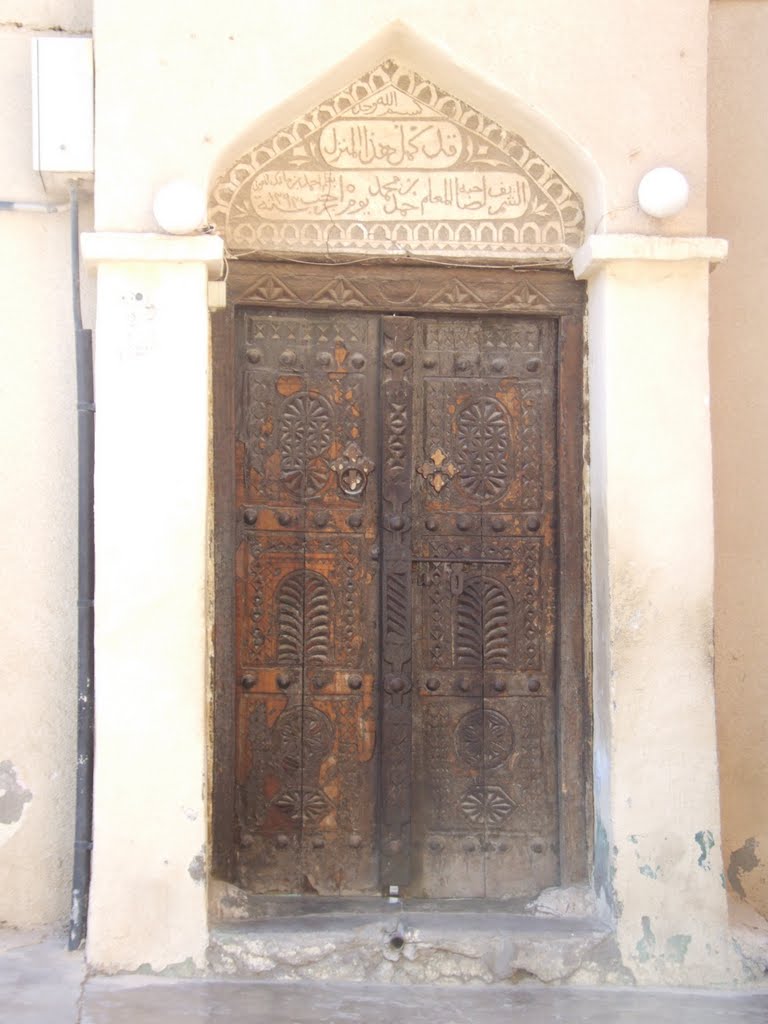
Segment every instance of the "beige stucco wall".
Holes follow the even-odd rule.
[[[207,271],[204,263],[114,263],[99,270],[95,390],[99,415],[96,446],[96,548],[99,567],[96,586],[97,734],[93,869],[87,949],[92,962],[105,969],[134,969],[146,963],[157,969],[189,959],[202,968],[206,943],[206,659],[207,655],[206,596],[208,484],[208,348]]]
[[[76,684],[76,530],[77,468],[74,358],[70,288],[68,214],[0,212],[0,298],[3,362],[0,408],[0,459],[3,481],[0,491],[0,607],[4,608],[0,623],[0,801],[0,921],[19,926],[59,923],[68,915],[74,806]],[[18,0],[0,4],[0,94],[3,98],[3,115],[0,119],[0,200],[43,200],[47,198],[32,167],[30,40],[39,31],[88,32],[91,4],[83,2]],[[87,226],[91,216],[87,206],[82,219]]]
[[[677,261],[658,255],[651,260],[618,260],[590,272],[591,471],[593,504],[596,761],[597,885],[613,889],[618,941],[624,963],[639,983],[715,983],[736,978],[726,934],[719,840],[719,815],[711,654],[712,610],[712,534],[707,345],[708,262],[695,259]]]
[[[188,1],[182,24],[174,7],[138,0],[129,19],[120,0],[96,0],[95,19],[97,78],[97,228],[101,230],[154,230],[151,209],[153,192],[169,177],[184,176],[205,185],[213,172],[261,137],[265,137],[384,58],[396,55],[506,125],[511,119],[524,121],[529,141],[579,187],[589,183],[576,154],[598,166],[605,181],[605,195],[588,195],[588,229],[654,232],[659,227],[636,207],[634,189],[643,172],[661,163],[673,163],[689,176],[693,196],[687,211],[661,226],[665,233],[704,233],[706,198],[706,1],[593,0],[577,8],[568,0],[540,0],[535,4],[505,0],[338,0],[334,3],[304,0],[279,5],[262,0]],[[573,145],[567,148],[548,136],[546,126],[554,124]]]
[[[730,889],[749,900],[764,916],[768,915],[768,705],[765,676],[768,670],[768,451],[768,348],[765,329],[768,322],[768,251],[765,240],[768,233],[768,134],[765,129],[765,109],[768,98],[768,2],[764,0],[715,0],[710,11],[710,228],[731,240],[729,259],[712,279],[711,359],[716,541],[715,656],[723,818],[724,862]]]

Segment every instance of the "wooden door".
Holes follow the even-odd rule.
[[[239,318],[236,379],[240,389],[236,448],[237,532],[235,571],[236,631],[236,758],[237,880],[253,892],[374,892],[378,887],[375,807],[377,798],[375,682],[378,664],[376,569],[378,478],[373,470],[378,448],[375,390],[378,343],[376,317],[361,315],[252,312]]]
[[[555,411],[556,325],[551,319],[467,318],[425,318],[418,322],[414,360],[413,591],[414,620],[413,773],[414,783],[412,892],[431,897],[529,895],[558,882],[557,747],[555,712]]]
[[[585,869],[583,678],[579,661],[580,551],[578,378],[581,337],[555,316],[469,315],[243,307],[233,316],[233,487],[229,489],[234,553],[219,593],[233,592],[233,656],[219,672],[219,722],[233,720],[233,787],[227,841],[219,860],[231,877],[250,892],[349,894],[397,890],[413,898],[530,896],[548,885],[584,879]],[[280,293],[270,279],[270,294],[294,304],[295,292]]]

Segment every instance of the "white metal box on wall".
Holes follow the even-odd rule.
[[[88,37],[63,37],[45,36],[32,40],[33,131],[33,168],[42,173],[82,178],[92,176],[94,168],[94,87],[92,38]]]

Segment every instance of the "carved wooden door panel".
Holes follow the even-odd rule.
[[[420,319],[414,349],[413,601],[414,617],[412,894],[429,897],[530,895],[558,881],[557,752],[555,725],[555,419],[556,323],[551,320],[469,317]]]
[[[237,703],[236,710],[236,877],[251,892],[354,892],[378,890],[379,878],[376,841],[375,680],[378,664],[375,542],[378,511],[378,476],[372,472],[378,453],[375,393],[378,318],[364,315],[243,312],[237,322],[236,381],[240,389],[236,438],[238,532],[235,574]]]
[[[251,892],[359,893],[396,885],[408,897],[508,896],[532,894],[559,880],[555,653],[556,589],[556,424],[557,320],[545,317],[421,316],[242,310],[237,316],[237,441],[236,674],[236,881]]]

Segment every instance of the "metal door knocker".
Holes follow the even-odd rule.
[[[358,444],[353,441],[347,445],[341,457],[332,463],[331,467],[336,474],[339,488],[346,496],[355,497],[362,495],[366,487],[368,476],[374,467],[374,463],[364,455]]]

